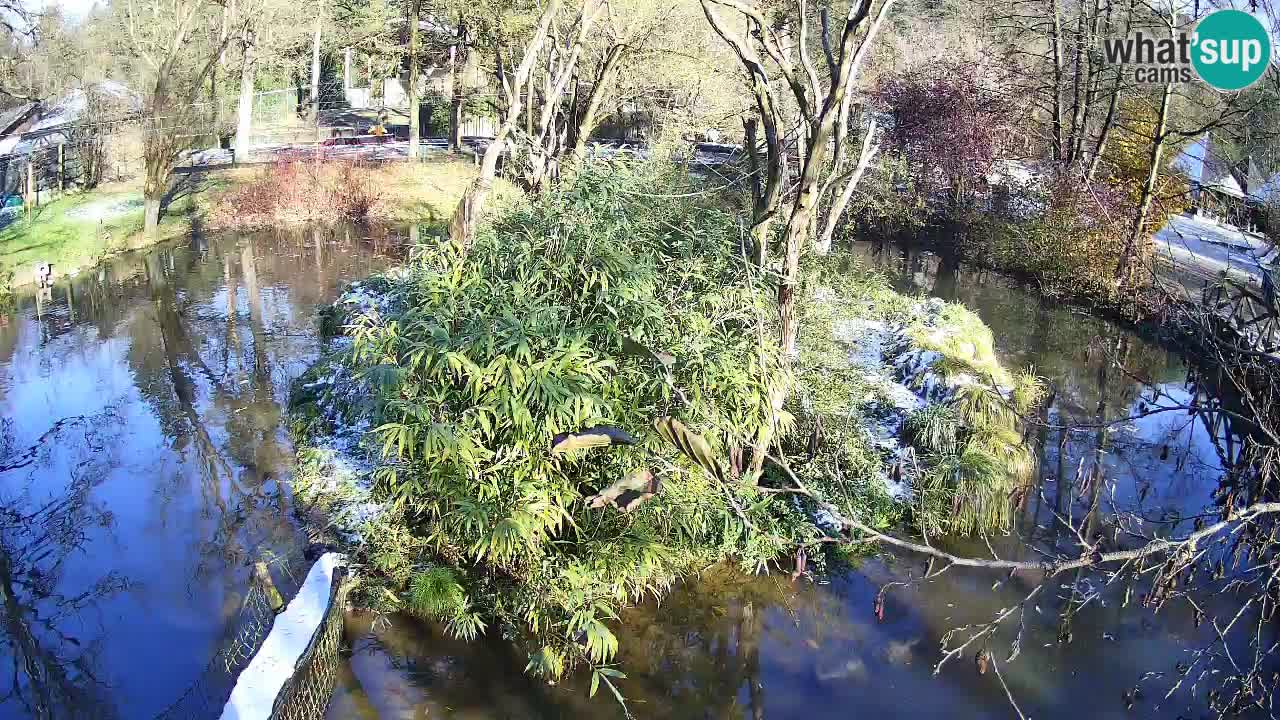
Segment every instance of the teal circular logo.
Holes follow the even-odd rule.
[[[1271,62],[1273,50],[1272,41],[1267,29],[1259,19],[1246,12],[1230,8],[1211,12],[1198,23],[1192,40],[1193,50],[1191,54],[1192,65],[1201,79],[1212,87],[1222,91],[1238,91],[1251,86],[1262,77]]]

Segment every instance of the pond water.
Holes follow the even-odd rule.
[[[314,307],[332,299],[342,284],[384,267],[401,249],[394,238],[348,230],[208,239],[122,258],[44,293],[21,296],[0,322],[0,717],[153,718],[199,680],[243,599],[253,560],[293,553],[306,539],[293,518],[288,487],[292,457],[283,411],[290,383],[324,350],[315,333]],[[924,567],[915,557],[887,557],[815,582],[713,569],[663,602],[628,611],[620,638],[621,690],[636,717],[836,718],[865,713],[913,717],[1002,718],[1015,716],[997,676],[975,672],[972,651],[934,674],[942,634],[1018,602],[1030,588],[1023,580],[955,570],[922,584],[891,586],[882,622],[873,615],[874,597],[886,583],[918,578]],[[992,275],[886,246],[863,245],[858,251],[904,290],[965,302],[992,327],[1006,364],[1033,367],[1056,388],[1044,416],[1053,424],[1125,417],[1136,407],[1186,401],[1185,369],[1178,358],[1108,323],[1040,300]],[[350,649],[329,718],[499,718],[622,717],[607,689],[591,700],[583,676],[549,687],[522,674],[526,659],[496,637],[468,645],[449,639],[435,626],[400,617],[378,620],[353,612],[345,628]],[[1070,643],[1059,643],[1056,616],[1071,594],[1056,586],[1031,610],[1018,658],[1000,666],[1011,695],[1029,718],[1200,716],[1187,694],[1160,702],[1175,663],[1211,638],[1185,608],[1154,614],[1104,592],[1075,613]],[[1192,416],[1165,412],[1110,431],[1042,429],[1034,438],[1041,457],[1040,481],[1027,500],[1014,535],[992,543],[1003,557],[1032,557],[1025,540],[1043,549],[1071,545],[1054,513],[1083,517],[1090,504],[1140,509],[1154,521],[1198,511],[1217,482],[1221,463],[1209,432]],[[1012,636],[1007,630],[989,645],[1002,662]],[[1141,682],[1145,694],[1131,712],[1122,696]],[[959,550],[985,553],[986,545],[967,544]]]
[[[200,679],[242,603],[253,560],[291,554],[305,539],[294,521],[287,486],[293,458],[283,411],[291,381],[319,355],[314,307],[332,300],[345,282],[379,270],[400,250],[396,239],[345,228],[333,231],[212,238],[121,257],[43,292],[22,294],[0,319],[0,619],[0,717],[152,719]]]
[[[952,628],[985,621],[1020,602],[1035,585],[1020,577],[954,568],[929,581],[889,586],[883,621],[872,610],[883,586],[921,578],[925,566],[916,556],[866,559],[855,569],[812,582],[781,576],[749,576],[720,567],[680,587],[660,605],[648,604],[623,615],[618,666],[629,676],[618,684],[633,715],[643,718],[799,718],[896,717],[1017,718],[1010,696],[1027,718],[1201,717],[1205,685],[1164,698],[1174,681],[1175,665],[1214,641],[1208,622],[1198,627],[1190,607],[1171,605],[1158,614],[1134,600],[1126,608],[1120,588],[1104,589],[1088,576],[1062,578],[1029,604],[1018,657],[1006,663],[1017,622],[936,672],[940,640]],[[1177,356],[1106,321],[1040,299],[999,276],[886,244],[858,243],[857,252],[867,264],[886,272],[899,290],[965,303],[994,330],[998,350],[1008,367],[1033,367],[1054,389],[1043,416],[1048,426],[1032,435],[1040,460],[1040,474],[1010,537],[952,545],[959,552],[1024,559],[1038,558],[1036,550],[1071,549],[1074,537],[1057,516],[1080,522],[1095,503],[1101,513],[1129,511],[1164,529],[1185,525],[1209,503],[1223,468],[1215,438],[1198,417],[1181,412],[1158,413],[1108,429],[1061,427],[1122,419],[1145,408],[1182,405],[1190,400],[1186,367]],[[345,628],[353,652],[342,672],[328,718],[620,718],[625,714],[603,686],[595,699],[588,699],[588,677],[576,676],[552,687],[523,676],[526,658],[500,639],[459,644],[433,625],[402,616],[378,620],[353,612]],[[995,672],[977,673],[975,651],[988,646],[1009,689],[1005,690]],[[1209,615],[1235,607],[1229,595],[1199,598]],[[1062,627],[1058,616],[1070,601],[1076,605],[1069,627]]]

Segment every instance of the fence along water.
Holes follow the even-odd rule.
[[[221,648],[187,691],[153,720],[322,720],[335,684],[350,577],[339,555],[324,554],[308,569],[304,553],[295,556],[271,558],[268,564],[273,586],[286,598],[291,598],[282,614],[273,609],[270,590],[257,580],[251,581],[239,614],[229,628]]]

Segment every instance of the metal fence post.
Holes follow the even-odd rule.
[[[60,142],[58,146],[58,155],[57,176],[59,193],[65,192],[65,142]]]

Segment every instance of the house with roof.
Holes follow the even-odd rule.
[[[1263,222],[1263,210],[1280,184],[1280,174],[1267,180],[1251,157],[1234,161],[1219,142],[1215,141],[1208,132],[1202,137],[1189,144],[1171,164],[1171,168],[1183,173],[1188,179],[1190,187],[1190,212],[1194,215],[1206,217],[1248,231],[1256,230]]]
[[[38,187],[42,189],[57,184],[57,162],[59,146],[65,146],[64,162],[73,168],[78,166],[79,130],[89,114],[106,115],[108,120],[129,118],[141,111],[142,103],[140,97],[120,82],[104,81],[73,90],[56,99],[27,103],[0,113],[0,198],[25,193],[23,182],[31,161],[40,168]]]

